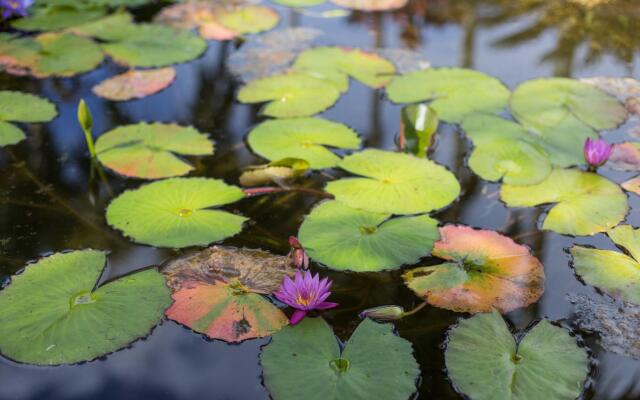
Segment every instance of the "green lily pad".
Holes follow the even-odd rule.
[[[293,7],[306,7],[323,4],[327,0],[272,0],[274,3],[279,4],[286,6]]]
[[[534,185],[525,186],[503,185],[501,189],[501,199],[510,207],[531,207],[544,204],[556,203],[549,211],[541,227],[546,230],[551,230],[561,234],[585,236],[607,231],[620,223],[624,218],[628,210],[627,197],[618,185],[596,174],[573,169],[556,169],[543,181]]]
[[[269,102],[261,112],[265,115],[277,118],[299,117],[310,116],[321,112],[332,106],[340,98],[340,93],[330,82],[302,73],[285,73],[251,81],[238,92],[238,100],[243,103],[254,103]]]
[[[209,244],[237,234],[241,230],[246,218],[220,210],[212,210],[211,208],[231,203],[243,198],[244,194],[240,188],[228,185],[220,180],[204,178],[172,178],[145,185],[138,189],[126,191],[117,197],[108,207],[106,213],[107,222],[113,227],[120,230],[137,242],[159,247],[184,247]]]
[[[12,283],[0,292],[0,352],[5,356],[22,363],[45,365],[69,364],[91,360],[122,348],[134,341],[149,334],[152,328],[161,321],[164,311],[171,303],[169,291],[161,274],[153,268],[134,273],[95,287],[103,272],[106,260],[105,252],[93,250],[82,250],[65,253],[56,253],[26,267],[25,271],[12,277]]]
[[[272,9],[268,7],[257,5],[244,5],[246,6],[237,7],[227,10],[220,11],[216,16],[216,21],[225,27],[241,34],[253,34],[269,30],[275,27],[279,22],[280,18],[278,13]]]
[[[73,28],[74,32],[99,39],[105,42],[101,45],[103,50],[118,63],[133,67],[161,67],[193,60],[201,55],[207,47],[206,41],[189,31],[156,24],[136,24],[132,22],[132,17],[127,13],[113,15],[84,25]]]
[[[416,390],[416,380],[420,374],[419,367],[412,355],[411,343],[393,334],[393,324],[379,324],[367,318],[360,323],[342,350],[329,325],[321,318],[308,318],[295,326],[289,326],[274,335],[270,344],[264,347],[261,355],[264,383],[273,397],[282,400],[329,400],[364,399],[407,400]]]
[[[0,64],[6,65],[9,72],[17,70],[24,74],[30,74],[38,78],[45,78],[53,76],[68,77],[94,69],[100,64],[104,56],[98,45],[91,40],[68,33],[46,33],[33,37],[18,37],[6,34],[0,34]]]
[[[445,357],[447,372],[458,391],[474,400],[538,400],[542,399],[565,400],[573,400],[579,397],[583,390],[585,380],[589,371],[589,359],[587,353],[565,329],[553,325],[544,319],[539,322],[518,340],[514,338],[501,316],[495,310],[493,313],[481,314],[462,321],[449,332]]]
[[[495,308],[504,313],[537,302],[544,290],[544,268],[538,259],[533,256],[525,246],[519,245],[509,238],[493,231],[479,230],[464,226],[448,225],[440,229],[440,239],[435,244],[431,255],[450,261],[436,266],[421,267],[407,271],[403,276],[407,286],[431,305],[459,312],[477,313],[490,311]]]
[[[396,268],[404,264],[412,264],[430,253],[434,242],[438,237],[437,221],[425,215],[399,217],[393,218],[388,214],[355,209],[336,201],[326,201],[315,207],[305,219],[299,230],[298,238],[311,258],[335,270],[370,271],[377,271]]]
[[[174,303],[166,312],[167,317],[211,338],[232,342],[238,342],[248,339],[269,336],[289,323],[284,313],[263,296],[278,289],[284,277],[293,275],[296,270],[289,257],[272,255],[262,250],[238,249],[214,246],[196,254],[171,261],[163,270],[173,294]]]
[[[506,107],[509,96],[509,90],[497,79],[477,71],[455,68],[432,68],[409,73],[399,76],[392,80],[386,88],[389,98],[395,103],[414,103],[426,101],[430,101],[430,106],[434,108],[442,120],[452,123],[458,123],[467,115],[475,113],[498,113]]]
[[[615,128],[627,118],[627,113],[623,105],[614,97],[589,84],[566,78],[544,78],[527,81],[518,86],[513,93],[510,102],[511,111],[515,118],[527,127],[541,134],[550,134],[559,127],[563,127],[557,135],[573,131],[587,135],[594,130],[598,131]]]
[[[319,118],[293,118],[287,119],[270,120],[260,124],[249,133],[247,140],[252,150],[258,154],[270,160],[276,160],[290,157],[307,160],[312,169],[319,169],[335,167],[340,162],[340,158],[326,147],[345,149],[357,149],[360,145],[360,139],[355,131],[342,124]]]
[[[345,157],[340,163],[338,167],[363,177],[345,178],[327,183],[326,191],[334,195],[337,200],[355,208],[390,214],[408,214],[425,213],[445,207],[456,199],[460,192],[460,186],[454,175],[445,168],[427,159],[418,158],[411,155],[372,149],[367,149],[361,152]]]
[[[573,260],[573,265],[577,274],[587,283],[597,287],[613,297],[619,298],[640,305],[640,229],[635,229],[628,225],[621,225],[608,232],[610,239],[620,248],[626,251],[629,255],[617,251],[603,250],[574,245],[570,250]]]
[[[356,48],[334,47],[317,47],[306,50],[300,54],[292,66],[294,70],[303,71],[309,74],[326,80],[332,83],[339,91],[344,92],[349,88],[349,76],[370,87],[379,88],[387,84],[396,72],[395,67],[392,63],[378,54],[366,52]]]
[[[214,151],[214,146],[207,136],[190,127],[185,127],[173,124],[152,124],[140,123],[138,124],[119,127],[100,136],[96,142],[95,147],[98,159],[102,164],[124,176],[151,179],[156,179],[184,175],[193,170],[192,165],[177,156],[182,155],[211,155]]]
[[[59,30],[79,25],[102,17],[107,11],[104,7],[98,6],[80,6],[68,4],[54,5],[43,7],[35,7],[31,10],[28,17],[15,20],[11,25],[17,29],[27,31],[52,31]]]
[[[25,93],[8,91],[0,91],[0,147],[15,144],[26,138],[21,129],[6,121],[19,122],[47,122],[54,118],[57,114],[55,105],[46,99],[33,95]]]

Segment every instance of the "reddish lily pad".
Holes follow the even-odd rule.
[[[625,142],[625,143],[614,144],[611,155],[606,165],[608,167],[616,170],[627,171],[640,171],[640,143],[636,142]]]
[[[403,275],[406,285],[431,305],[459,312],[467,312],[471,313],[488,312],[495,308],[504,313],[537,302],[544,290],[544,268],[538,259],[533,256],[527,248],[494,231],[478,230],[466,226],[448,225],[440,229],[441,239],[435,243],[432,255],[451,261],[440,265],[416,268],[408,271]]]
[[[628,180],[621,184],[621,187],[627,191],[630,192],[634,193],[640,196],[640,176],[638,176]]]
[[[357,10],[368,11],[381,11],[397,9],[402,8],[408,4],[408,0],[330,0],[335,4],[343,7]]]
[[[95,86],[92,90],[96,95],[114,101],[124,101],[142,98],[152,95],[168,87],[175,80],[176,74],[175,68],[170,67],[152,70],[131,70],[124,73],[108,79]]]
[[[238,249],[214,246],[201,252],[171,262],[162,270],[173,293],[174,304],[165,312],[167,317],[211,338],[232,342],[238,342],[248,339],[269,336],[289,323],[283,312],[264,297],[277,289],[285,276],[294,274],[295,268],[288,257],[276,256],[262,250]]]

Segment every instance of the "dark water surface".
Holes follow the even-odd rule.
[[[109,174],[110,191],[105,185],[90,181],[90,168],[83,135],[75,120],[75,106],[84,97],[93,111],[96,136],[120,125],[145,121],[177,122],[211,134],[216,142],[216,155],[197,159],[194,175],[216,177],[236,184],[242,167],[262,162],[245,147],[244,136],[259,120],[259,108],[233,102],[238,85],[226,70],[224,61],[236,50],[233,43],[211,42],[207,53],[199,60],[178,66],[177,82],[161,93],[139,101],[112,103],[93,96],[90,87],[124,69],[109,61],[91,73],[68,79],[37,80],[0,74],[0,90],[15,89],[41,94],[56,102],[60,115],[49,124],[27,126],[28,140],[0,151],[0,279],[5,280],[29,261],[52,252],[90,247],[111,250],[108,278],[163,261],[179,253],[131,243],[106,225],[103,212],[110,199],[126,188],[137,187],[141,181],[121,179]],[[414,48],[424,54],[434,66],[464,66],[496,76],[511,88],[524,80],[544,76],[590,77],[599,75],[640,77],[637,50],[640,46],[640,1],[616,1],[604,14],[593,14],[569,1],[463,0],[415,0],[403,11],[382,14],[356,13],[349,17],[328,19],[301,15],[283,7],[276,7],[282,17],[280,27],[297,26],[319,27],[324,33],[318,43],[370,47]],[[101,360],[74,366],[49,368],[18,365],[4,360],[0,361],[0,400],[155,399],[265,399],[270,397],[261,384],[258,350],[268,340],[253,340],[237,345],[209,341],[167,320],[146,339]],[[564,249],[574,243],[614,248],[604,235],[575,239],[537,230],[537,221],[544,209],[508,210],[498,201],[498,186],[478,179],[464,164],[469,145],[453,126],[441,127],[434,159],[450,167],[464,188],[460,199],[444,211],[434,215],[438,220],[497,230],[531,247],[546,267],[545,293],[538,303],[508,314],[506,318],[521,330],[543,316],[572,328],[573,309],[565,294],[582,293],[595,298],[603,298],[594,288],[584,285],[575,277]],[[224,242],[229,245],[259,247],[283,254],[287,251],[286,237],[296,234],[303,217],[319,199],[303,193],[246,199],[230,207],[253,220],[240,235]],[[356,274],[322,271],[334,280],[334,298],[342,307],[323,313],[342,339],[346,339],[358,323],[357,312],[367,307],[395,303],[408,309],[420,302],[402,283],[399,273]],[[397,324],[399,333],[413,343],[422,372],[419,399],[460,399],[445,376],[442,346],[446,330],[462,315],[429,307]],[[366,146],[393,150],[400,119],[399,107],[386,100],[383,94],[352,81],[351,88],[334,107],[321,116],[353,126],[364,137]],[[604,351],[590,333],[578,331],[592,351],[594,366],[584,399],[640,399],[640,362]],[[640,225],[640,201],[632,194],[627,224]],[[152,6],[137,13],[144,20],[156,10]],[[311,187],[322,188],[321,176],[308,180]],[[630,174],[608,174],[619,182]],[[543,4],[530,10],[526,4]],[[335,8],[327,4],[317,10]]]

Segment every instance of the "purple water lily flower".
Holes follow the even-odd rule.
[[[612,152],[613,146],[608,144],[602,139],[595,139],[587,138],[587,139],[584,145],[584,156],[591,169],[594,169],[606,163]]]
[[[301,321],[307,314],[310,310],[321,310],[330,309],[339,305],[336,303],[324,301],[331,295],[330,289],[332,282],[327,278],[320,280],[318,274],[314,276],[308,271],[303,272],[297,271],[293,280],[286,275],[279,289],[274,294],[278,300],[297,310],[292,315],[290,322],[293,326]]]
[[[0,6],[2,19],[7,19],[13,16],[18,16],[23,17],[27,16],[27,9],[33,4],[33,0],[0,0]]]

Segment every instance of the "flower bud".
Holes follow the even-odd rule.
[[[602,139],[597,139],[593,140],[588,137],[584,145],[584,155],[585,159],[591,168],[594,169],[606,163],[611,154],[613,146],[608,144]]]
[[[402,307],[394,305],[385,305],[367,309],[363,311],[359,314],[360,318],[370,318],[374,320],[385,321],[391,321],[398,320],[402,318],[404,314],[404,310]]]
[[[91,132],[93,127],[93,122],[91,113],[88,106],[82,98],[78,105],[77,113],[77,117],[81,127],[85,132]]]

